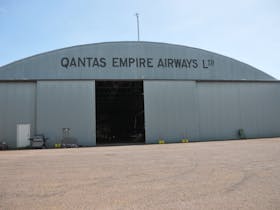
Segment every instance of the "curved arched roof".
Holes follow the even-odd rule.
[[[101,43],[82,45],[65,48],[40,54],[23,59],[4,66],[0,67],[0,80],[53,80],[76,79],[162,79],[205,80],[276,80],[273,77],[251,66],[228,57],[204,50],[190,47],[163,43],[145,42],[108,42]]]

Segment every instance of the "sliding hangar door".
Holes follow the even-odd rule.
[[[167,142],[178,142],[185,137],[192,137],[192,139],[197,139],[199,131],[197,114],[196,109],[197,109],[196,82],[194,81],[144,81],[144,90],[145,112],[146,143],[156,143],[159,139],[163,139]]]
[[[280,83],[252,82],[220,82],[186,81],[144,81],[145,121],[146,143],[156,143],[159,138],[163,139],[167,142],[178,142],[183,138],[187,138],[192,141],[238,139],[238,130],[243,129],[248,138],[275,137],[280,135],[280,113],[279,109],[280,105]]]
[[[63,136],[62,128],[70,128],[70,135],[78,139],[78,143],[83,146],[93,146],[96,144],[95,139],[95,81],[37,81],[37,110],[36,114],[37,128],[37,133],[46,135],[49,138],[48,143],[52,147],[55,143],[60,143]]]
[[[17,124],[29,124],[30,128],[31,136],[35,133],[36,126],[35,113],[36,107],[35,103],[36,97],[36,82],[0,82],[0,142],[6,142],[11,149],[17,147]]]

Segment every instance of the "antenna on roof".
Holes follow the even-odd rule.
[[[136,13],[135,15],[137,19],[137,31],[138,37],[138,41],[140,41],[140,37],[139,26],[139,13]]]

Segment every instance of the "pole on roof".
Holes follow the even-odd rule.
[[[137,21],[137,29],[138,41],[140,41],[140,37],[139,24],[139,13],[134,14],[136,15]]]

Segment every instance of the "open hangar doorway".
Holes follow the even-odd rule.
[[[108,144],[138,144],[145,143],[144,109],[143,81],[117,81],[96,81],[96,139],[97,145]]]

